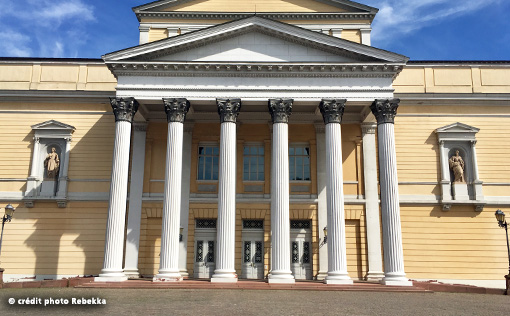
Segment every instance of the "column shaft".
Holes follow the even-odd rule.
[[[164,197],[162,223],[160,263],[159,273],[154,277],[154,281],[181,281],[182,277],[179,272],[178,256],[179,250],[179,238],[181,198],[182,164],[183,126],[181,122],[168,122],[167,153],[165,175]]]
[[[129,154],[130,148],[131,123],[124,121],[116,121],[113,160],[107,224],[106,230],[104,262],[103,268],[96,281],[123,281],[127,280],[122,268],[126,206],[128,181]]]
[[[167,147],[165,173],[164,198],[163,205],[160,262],[159,272],[152,280],[157,282],[162,281],[178,282],[183,279],[179,271],[179,238],[180,228],[181,198],[183,134],[185,118],[191,104],[185,99],[163,99],[167,116],[168,128]]]
[[[237,282],[237,277],[235,267],[235,238],[236,186],[236,124],[232,122],[225,122],[221,124],[219,168],[218,208],[217,255],[216,267],[211,282]]]
[[[377,100],[372,104],[371,109],[377,119],[378,125],[379,165],[380,179],[383,237],[385,276],[381,282],[387,285],[412,286],[412,282],[406,278],[404,270],[404,264],[402,240],[398,186],[394,125],[394,121],[400,99],[392,99],[390,100]]]
[[[346,246],[345,227],[344,194],[343,189],[342,151],[341,130],[341,125],[338,123],[331,123],[326,125],[326,160],[327,182],[327,216],[328,238],[327,242],[328,250],[328,274],[325,280],[325,284],[353,284],[352,280],[349,276],[347,270]]]
[[[269,276],[269,283],[294,283],[294,278],[291,273],[290,266],[290,229],[289,206],[289,168],[288,145],[288,125],[285,123],[275,123],[273,126],[273,137],[271,187],[271,239],[272,249],[271,256],[272,262],[271,273]]]

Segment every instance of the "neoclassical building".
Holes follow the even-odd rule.
[[[99,281],[123,282],[129,278],[151,278],[156,282],[181,281],[185,278],[209,279],[213,282],[235,282],[239,279],[265,279],[272,284],[314,279],[330,284],[347,284],[364,279],[390,285],[412,285],[411,280],[428,280],[502,287],[507,267],[505,232],[498,228],[493,212],[510,206],[510,167],[506,157],[510,154],[510,62],[419,61],[370,46],[371,24],[378,10],[355,2],[339,0],[252,0],[236,1],[214,0],[163,0],[132,8],[140,23],[140,45],[103,55],[102,59],[74,59],[0,58],[0,147],[0,199],[17,207],[13,221],[6,224],[0,264],[6,281],[57,278],[92,275]]]

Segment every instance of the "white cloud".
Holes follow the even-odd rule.
[[[0,31],[0,41],[3,45],[0,45],[0,56],[26,57],[31,55],[32,51],[28,45],[30,42],[30,37],[14,31],[9,30]]]
[[[380,9],[374,22],[372,35],[375,40],[386,40],[392,38],[400,34],[406,34],[414,31],[442,21],[449,17],[465,15],[487,6],[500,2],[502,0],[387,0],[383,1],[375,0],[364,0],[363,3]]]
[[[84,44],[88,37],[85,30],[88,23],[96,20],[94,14],[94,7],[83,0],[0,0],[0,30],[4,30],[0,39],[0,56],[26,56],[49,57],[63,57],[69,55],[68,49],[78,49],[78,43]],[[78,39],[69,35],[68,29],[84,35]],[[76,45],[64,45],[71,41]],[[8,40],[6,36],[10,36],[13,40]]]

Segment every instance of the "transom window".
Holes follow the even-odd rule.
[[[264,181],[264,147],[259,145],[248,145],[244,146],[243,159],[243,181]]]
[[[291,181],[310,181],[310,151],[309,147],[305,146],[294,145],[289,147],[289,177]]]
[[[198,171],[197,180],[218,180],[219,168],[219,146],[199,146],[198,161]]]

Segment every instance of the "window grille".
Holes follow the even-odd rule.
[[[246,229],[263,229],[263,220],[244,220],[243,223],[243,228]]]
[[[290,223],[290,228],[293,229],[310,229],[311,227],[311,221],[309,220],[291,220]]]
[[[216,219],[196,219],[196,228],[203,229],[212,228],[216,228]]]

